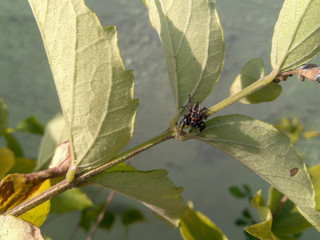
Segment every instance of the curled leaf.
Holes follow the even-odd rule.
[[[262,59],[256,58],[246,63],[242,69],[240,73],[236,78],[230,88],[230,96],[231,96],[239,92],[264,76],[264,67]],[[272,82],[264,87],[240,100],[239,102],[246,104],[266,102],[272,101],[276,99],[281,93],[282,89],[281,85],[276,83]]]

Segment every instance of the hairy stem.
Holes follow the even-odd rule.
[[[118,164],[123,162],[128,159],[144,151],[149,148],[167,140],[175,137],[173,130],[168,130],[155,137],[124,152],[119,154],[107,163],[101,166],[91,170],[84,172],[78,173],[75,177],[74,181],[70,182],[71,181],[64,180],[48,189],[37,196],[31,199],[24,202],[20,205],[7,211],[6,214],[12,215],[16,217],[19,216],[33,208],[50,199],[55,196],[64,192],[72,188],[79,187],[83,185],[91,178]]]

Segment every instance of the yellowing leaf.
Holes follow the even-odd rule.
[[[0,190],[0,213],[3,213],[12,208],[20,204],[26,200],[30,198],[30,196],[36,192],[39,194],[39,189],[41,185],[46,179],[44,179],[36,173],[32,173],[30,174],[12,174],[8,175],[1,181]],[[47,184],[43,186],[48,186]]]
[[[0,215],[0,239],[3,240],[44,240],[44,238],[42,237],[40,229],[30,223],[19,218],[16,218],[10,215]]]
[[[43,224],[47,217],[50,211],[50,202],[49,200],[28,211],[19,217],[39,227]],[[28,196],[27,200],[32,198],[51,187],[50,181],[49,179],[45,181],[44,181],[37,190]]]
[[[182,237],[186,240],[199,240],[197,239],[206,240],[226,240],[228,239],[218,227],[206,216],[200,212],[192,209],[188,207],[186,207],[183,212],[181,217],[180,230]]]
[[[15,158],[13,153],[10,149],[3,147],[4,148],[0,148],[0,180],[6,175],[13,166],[15,162]]]
[[[54,79],[69,135],[69,139],[71,146],[73,164],[82,167],[96,166],[108,161],[126,145],[132,136],[135,115],[138,105],[138,101],[133,99],[133,75],[131,71],[125,71],[117,43],[117,35],[115,26],[102,27],[95,13],[86,6],[83,0],[58,1],[54,0],[29,0],[32,9],[41,33],[44,44]]]
[[[283,4],[279,17],[274,29],[274,33],[272,41],[271,60],[271,64],[273,68],[277,68],[281,71],[292,69],[305,63],[316,55],[320,50],[320,17],[319,19],[320,11],[320,0],[286,0]]]
[[[158,33],[165,53],[175,104],[176,115],[180,115],[181,106],[187,105],[189,93],[193,100],[201,102],[211,93],[217,82],[221,72],[225,54],[225,48],[222,29],[214,3],[207,0],[185,0],[181,1],[171,0],[144,0],[149,12],[149,17],[152,25]]]

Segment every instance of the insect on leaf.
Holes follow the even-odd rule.
[[[151,24],[158,33],[165,53],[168,71],[175,102],[176,117],[179,117],[181,106],[187,105],[188,99],[189,93],[194,101],[202,102],[211,93],[217,82],[221,72],[225,54],[225,48],[222,29],[214,3],[206,0],[187,0],[183,1],[165,0],[144,0],[149,12],[149,16]]]
[[[73,164],[82,167],[96,166],[108,161],[126,145],[132,136],[135,115],[138,105],[138,101],[133,99],[133,75],[131,71],[126,71],[122,61],[117,43],[117,34],[115,26],[104,28],[99,21],[95,13],[86,6],[83,0],[58,1],[52,0],[29,0],[32,9],[41,33],[49,61],[69,134],[69,140],[71,145]]]
[[[283,4],[281,11],[274,29],[274,33],[272,41],[271,60],[271,64],[273,68],[277,68],[281,71],[292,69],[305,63],[316,55],[320,50],[320,17],[319,19],[320,11],[320,0],[286,0]]]

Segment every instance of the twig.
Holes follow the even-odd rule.
[[[88,237],[87,240],[92,240],[96,232],[98,227],[103,219],[107,210],[114,196],[115,192],[116,191],[111,191],[107,199],[103,209],[100,213],[95,224],[92,228]]]
[[[288,200],[287,196],[284,195],[280,201],[279,205],[278,206],[273,214],[273,220],[279,212],[284,203]]]

